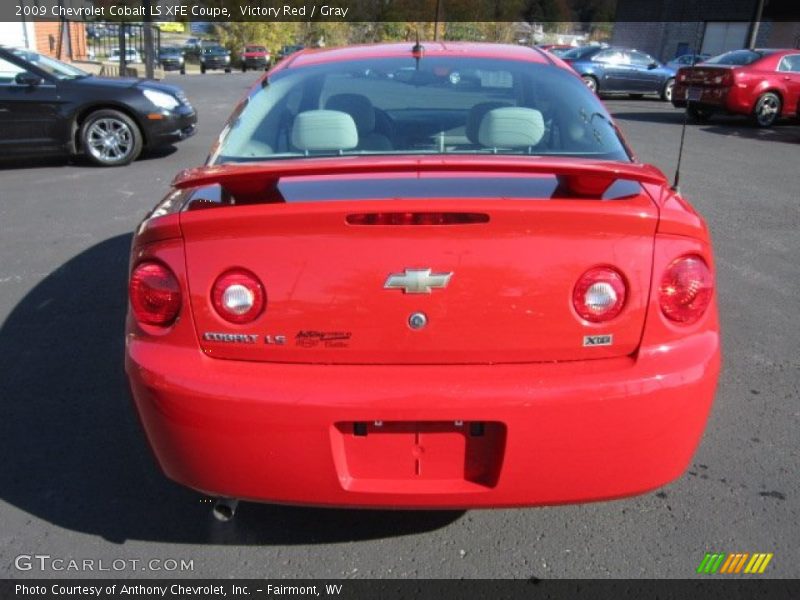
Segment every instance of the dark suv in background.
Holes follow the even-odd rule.
[[[201,48],[199,57],[201,74],[209,70],[224,70],[226,74],[231,72],[231,62],[230,51],[219,45],[206,45]]]
[[[279,51],[277,55],[277,60],[279,61],[288,56],[305,48],[305,45],[284,45]]]
[[[184,52],[181,48],[173,46],[165,46],[160,48],[158,58],[158,62],[165,71],[178,71],[182,74],[185,74],[185,59]]]

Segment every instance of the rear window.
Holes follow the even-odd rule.
[[[764,57],[768,54],[762,51],[744,49],[728,52],[703,61],[707,64],[734,65],[739,66],[748,65]]]
[[[455,176],[443,177],[425,175],[372,178],[368,177],[354,178],[350,176],[294,177],[280,179],[277,188],[283,201],[289,203],[296,202],[399,198],[420,198],[424,199],[439,198],[491,198],[498,197],[519,199],[575,197],[575,193],[556,176],[523,176],[511,173],[498,173],[494,176],[483,175],[472,177]],[[612,200],[631,197],[642,192],[640,183],[630,180],[618,179],[599,196],[603,200]]]
[[[519,61],[452,57],[424,57],[417,62],[411,55],[407,58],[389,58],[319,64],[280,70],[247,98],[227,124],[211,163],[220,163],[346,155],[471,154],[558,155],[613,160],[630,160],[610,117],[597,97],[572,73],[556,66]]]

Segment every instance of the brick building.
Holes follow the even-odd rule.
[[[662,60],[669,60],[674,57],[695,50],[714,55],[733,49],[747,47],[754,35],[754,46],[783,48],[800,47],[800,0],[623,0],[618,0],[612,44],[631,47],[642,50]],[[762,10],[760,20],[756,21],[760,1]]]
[[[80,22],[63,22],[49,21],[45,22],[37,21],[34,25],[35,48],[38,52],[52,56],[56,58],[75,60],[85,60],[87,56],[87,49],[85,29],[84,24]]]
[[[27,21],[17,22],[5,21],[0,23],[0,43],[13,47],[27,48],[51,56],[65,60],[86,60],[88,50],[84,24],[80,22],[38,21]]]

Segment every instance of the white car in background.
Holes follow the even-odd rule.
[[[143,62],[141,56],[138,51],[134,48],[126,48],[126,63],[139,63]],[[114,49],[108,54],[107,60],[113,62],[118,62],[120,59],[120,49]]]

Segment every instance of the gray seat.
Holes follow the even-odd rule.
[[[465,134],[470,143],[474,145],[480,145],[478,136],[480,125],[485,115],[491,110],[498,108],[510,107],[510,103],[498,101],[492,101],[475,104],[470,110],[467,115],[465,129]]]
[[[478,141],[482,146],[495,149],[501,148],[520,149],[525,148],[529,149],[539,144],[545,133],[545,127],[543,117],[540,111],[534,109],[519,107],[506,107],[489,110],[481,121],[478,134]]]
[[[372,151],[393,150],[393,145],[388,137],[376,131],[377,117],[376,111],[369,99],[362,95],[345,93],[332,96],[326,101],[325,109],[339,111],[349,114],[355,122],[359,139],[357,149]]]
[[[297,115],[292,126],[291,137],[291,144],[298,149],[307,153],[312,152],[324,152],[350,150],[357,147],[359,140],[356,126],[352,117],[344,112],[329,110],[313,110],[303,112]]]

